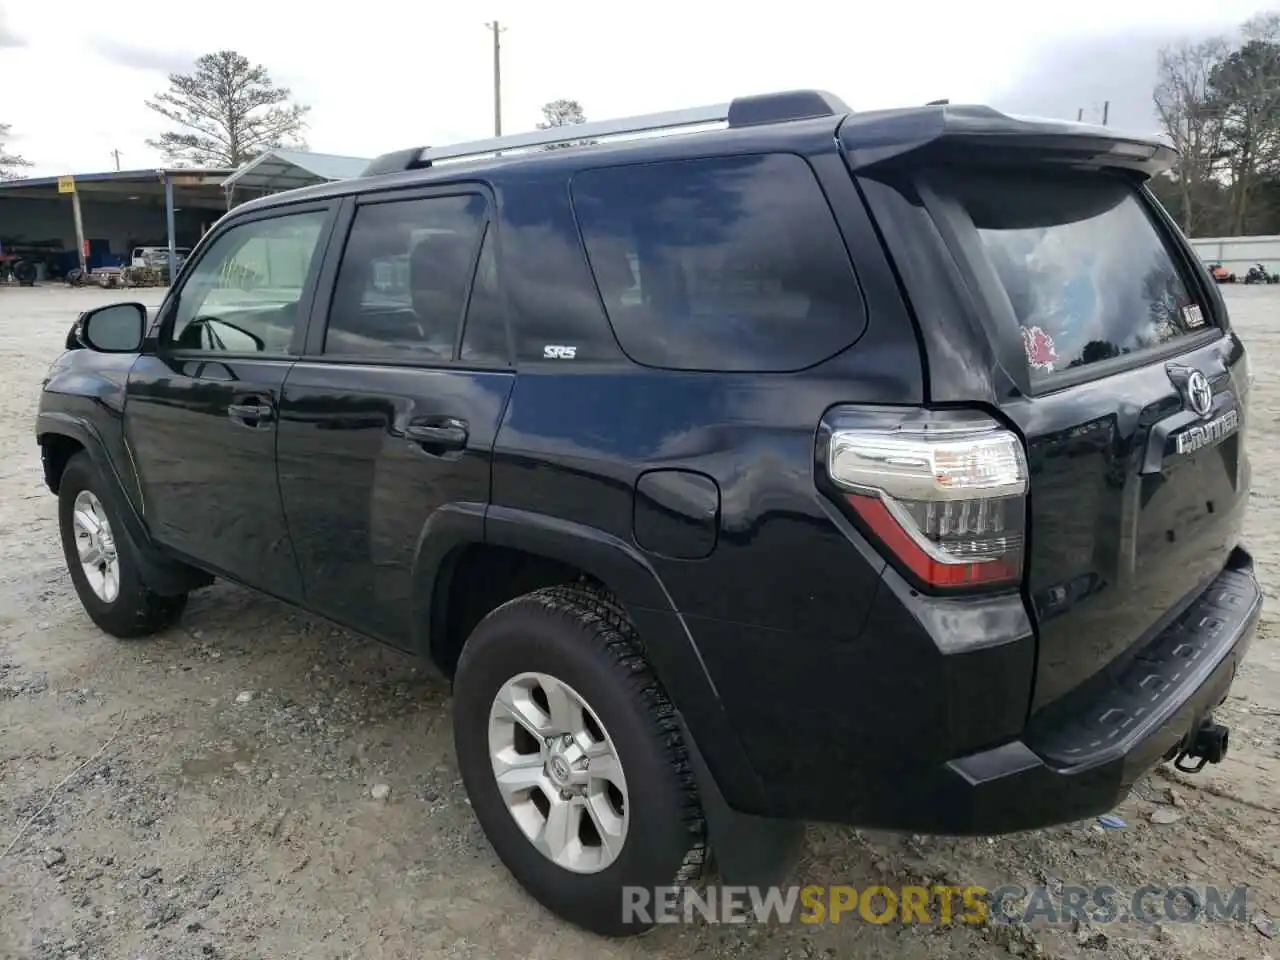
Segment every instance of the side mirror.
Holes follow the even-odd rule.
[[[105,353],[135,353],[141,350],[147,323],[147,309],[142,303],[123,303],[104,306],[83,313],[78,322],[78,339],[83,346],[95,351]]]

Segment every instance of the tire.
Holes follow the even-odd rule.
[[[176,621],[185,607],[188,595],[162,596],[151,592],[142,580],[139,559],[133,542],[125,533],[109,488],[87,453],[79,452],[68,461],[59,484],[59,523],[64,555],[71,578],[81,602],[92,621],[108,634],[123,639],[145,636],[158,632]],[[81,560],[77,537],[77,502],[83,510],[87,508],[97,522],[105,520],[108,542],[104,553],[115,555],[115,590],[95,577],[93,583]],[[110,565],[104,561],[99,571]],[[93,546],[104,547],[101,541]]]
[[[624,887],[642,888],[655,897],[657,888],[697,885],[702,879],[708,859],[705,822],[675,712],[642,652],[636,632],[619,607],[596,592],[576,585],[544,588],[511,601],[488,614],[464,645],[455,676],[453,713],[458,764],[474,812],[494,850],[512,875],[538,902],[562,918],[598,935],[623,936],[643,933],[654,924],[646,911],[624,916]],[[618,792],[593,793],[603,781],[592,780],[593,803],[609,802],[609,813],[592,815],[584,808],[581,817],[593,825],[576,834],[584,862],[563,866],[534,845],[526,830],[537,830],[536,817],[521,826],[498,786],[491,749],[491,730],[517,730],[518,724],[490,721],[498,694],[529,673],[563,685],[585,705],[592,751],[612,750],[622,776],[607,785],[615,792],[622,781],[626,802],[618,804]],[[518,731],[535,752],[528,755],[540,784],[529,791],[520,816],[528,818],[534,808],[544,819],[555,792],[552,746]],[[611,860],[601,842],[592,846],[585,841],[610,816],[622,821],[624,833]]]

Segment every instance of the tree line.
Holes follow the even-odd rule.
[[[1159,52],[1158,80],[1152,95],[1157,119],[1181,156],[1170,175],[1156,178],[1152,185],[1157,195],[1189,236],[1280,235],[1280,11],[1258,15],[1244,23],[1235,37],[1215,36],[1168,46]]]
[[[9,180],[18,178],[21,174],[21,170],[32,165],[30,161],[17,154],[8,151],[6,144],[10,137],[11,126],[0,122],[0,180]]]
[[[267,69],[235,51],[223,50],[199,57],[191,74],[173,73],[168,76],[169,87],[145,102],[147,107],[168,122],[173,128],[146,142],[175,166],[235,168],[274,148],[306,149],[305,133],[310,106],[295,102],[290,89],[273,82]],[[561,99],[545,104],[540,129],[579,124],[586,120],[579,102]],[[5,149],[11,127],[0,123],[0,179],[16,179],[32,162]]]

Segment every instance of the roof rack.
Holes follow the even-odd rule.
[[[726,124],[731,129],[851,113],[850,108],[834,95],[819,90],[797,90],[735,98],[729,103],[549,128],[446,146],[403,149],[379,156],[368,165],[361,176],[370,176],[426,167],[438,161],[461,159],[563,143],[583,142],[636,134],[670,132],[716,124]]]

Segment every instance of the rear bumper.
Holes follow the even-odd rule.
[[[1228,566],[1182,616],[1142,648],[1079,693],[1069,695],[1054,716],[1030,725],[1019,740],[948,762],[936,780],[931,815],[915,805],[919,822],[898,825],[921,833],[992,834],[1039,828],[1086,818],[1107,811],[1124,799],[1138,778],[1172,754],[1201,721],[1225,699],[1239,665],[1254,637],[1263,597],[1249,554],[1237,549]]]
[[[1018,594],[945,602],[917,594],[888,571],[857,639],[816,637],[686,616],[735,739],[757,779],[758,793],[745,792],[715,769],[725,744],[696,734],[730,808],[761,817],[851,824],[867,828],[937,834],[988,835],[1035,829],[1084,819],[1115,807],[1143,774],[1170,755],[1225,697],[1256,630],[1262,597],[1248,552],[1236,548],[1226,566],[1175,621],[1104,671],[1027,719],[1034,680],[1036,639]],[[944,650],[936,638],[959,635],[987,641],[958,651]]]

